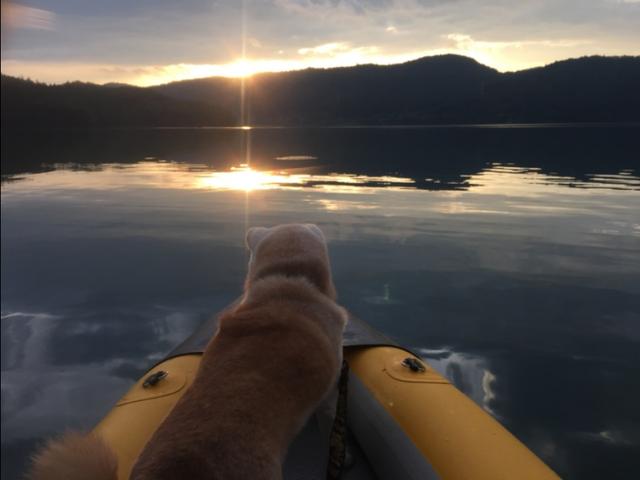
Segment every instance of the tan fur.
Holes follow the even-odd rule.
[[[114,480],[117,476],[117,457],[99,436],[91,434],[86,435],[75,432],[70,432],[55,440],[48,443],[43,450],[33,457],[32,467],[26,478],[30,480]]]
[[[341,362],[342,334],[346,320],[345,311],[334,303],[335,295],[324,238],[316,226],[287,225],[269,229],[250,230],[246,239],[253,253],[245,288],[245,296],[239,306],[221,317],[219,331],[207,347],[194,383],[151,439],[134,467],[131,478],[137,480],[185,478],[230,479],[281,479],[281,465],[289,444],[313,411],[335,385]]]
[[[324,236],[315,225],[285,225],[269,229],[259,228],[249,229],[247,243],[252,253],[243,299],[237,307],[221,314],[219,330],[205,351],[193,384],[148,442],[133,468],[130,478],[134,480],[193,479],[279,479],[287,447],[313,411],[329,394],[336,383],[342,359],[342,334],[346,321],[346,312],[335,303],[335,294]],[[52,443],[36,457],[29,479],[36,480],[88,479],[111,480],[116,478],[116,458],[98,437],[69,434],[60,441]]]

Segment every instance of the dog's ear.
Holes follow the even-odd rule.
[[[246,244],[251,252],[255,252],[259,243],[266,237],[270,230],[270,229],[263,227],[252,227],[247,231],[246,238]]]
[[[320,240],[324,243],[326,243],[326,239],[323,233],[319,227],[317,225],[313,224],[305,224],[304,226]]]

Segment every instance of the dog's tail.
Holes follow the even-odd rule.
[[[83,434],[75,432],[69,432],[57,439],[52,440],[40,451],[33,456],[31,468],[25,477],[28,480],[117,480],[117,457],[101,437],[95,434]]]

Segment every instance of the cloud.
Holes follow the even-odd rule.
[[[446,38],[453,41],[457,50],[473,50],[479,48],[492,49],[521,48],[527,46],[567,47],[573,47],[583,45],[588,45],[592,43],[590,40],[574,39],[538,40],[512,41],[476,41],[469,35],[457,33],[446,34]]]
[[[302,55],[334,55],[337,53],[346,51],[350,49],[350,44],[346,42],[333,42],[320,45],[314,47],[310,47],[302,48],[298,49],[298,53]]]
[[[385,63],[384,58],[376,58],[380,53],[380,49],[374,45],[355,47],[348,42],[333,42],[311,47],[307,47],[298,49],[298,53],[303,56],[307,57],[308,66],[314,66],[322,68],[337,66],[341,66],[365,63]],[[328,64],[325,60],[327,57],[332,59]]]
[[[55,30],[33,29],[16,29],[3,51],[3,68],[47,81],[79,79],[98,81],[131,81],[147,85],[152,77],[141,80],[129,73],[134,69],[163,69],[162,81],[170,80],[167,72],[176,72],[176,78],[184,78],[190,72],[220,71],[213,67],[237,64],[244,54],[251,64],[277,70],[310,67],[324,67],[363,63],[392,63],[431,54],[448,53],[464,54],[500,70],[514,70],[541,65],[565,58],[593,54],[615,55],[640,53],[640,33],[637,28],[640,18],[639,2],[628,0],[523,0],[515,4],[506,0],[375,0],[280,0],[246,1],[244,11],[240,2],[222,1],[212,3],[196,0],[178,4],[166,1],[155,2],[152,9],[144,2],[73,2],[69,0],[43,1],[41,11],[54,13]],[[97,65],[110,66],[99,77]],[[28,70],[17,71],[18,62]],[[246,28],[246,38],[242,40],[243,24]],[[34,25],[53,25],[36,21]],[[35,65],[44,67],[40,73]],[[119,68],[122,76],[114,75]]]
[[[262,48],[262,44],[258,39],[253,37],[250,37],[246,39],[247,44],[251,47],[256,48]]]
[[[469,35],[461,33],[451,33],[443,36],[449,43],[449,47],[453,52],[475,58],[479,62],[492,66],[500,70],[518,70],[531,66],[530,57],[534,51],[539,56],[545,57],[544,61],[535,63],[549,63],[554,56],[554,51],[569,51],[590,46],[594,43],[590,39],[570,38],[501,41],[488,41],[476,40]],[[556,58],[567,58],[556,54]]]
[[[51,11],[39,8],[31,7],[11,2],[6,2],[2,1],[2,27],[29,29],[44,30],[53,30],[55,25],[56,15]]]
[[[493,390],[493,386],[496,381],[496,376],[490,371],[485,369],[483,373],[481,385],[484,394],[483,399],[483,404],[485,409],[490,412],[495,416],[497,415],[492,411],[491,406],[491,402],[496,399],[496,395]]]

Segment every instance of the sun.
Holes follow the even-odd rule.
[[[140,86],[148,86],[177,81],[199,78],[216,77],[241,78],[246,78],[263,71],[282,71],[285,67],[281,63],[268,61],[245,59],[240,58],[225,64],[185,64],[169,65],[158,69],[154,69],[152,73],[144,73],[136,77],[131,83]]]
[[[256,73],[259,69],[255,63],[245,59],[239,59],[235,61],[224,66],[225,76],[241,78],[248,77]]]

